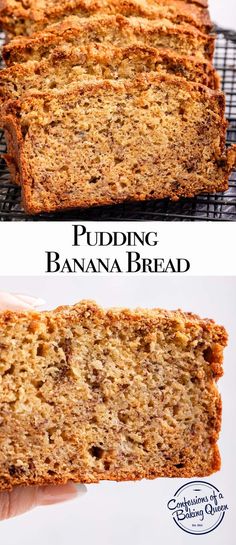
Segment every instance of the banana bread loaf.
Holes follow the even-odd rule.
[[[122,46],[128,46],[134,43],[140,43],[160,49],[167,49],[183,55],[194,55],[198,58],[212,60],[214,51],[215,36],[205,34],[187,24],[176,25],[167,20],[152,21],[141,18],[126,18],[120,15],[114,16],[103,15],[84,19],[74,16],[66,18],[62,22],[49,26],[45,30],[27,38],[16,38],[3,47],[3,57],[6,64],[10,65],[15,62],[24,62],[28,60],[39,60],[47,58],[53,48],[68,43],[76,46],[87,45],[91,43],[106,43]]]
[[[113,309],[105,311],[92,302],[85,301],[73,307],[63,307],[51,312],[1,312],[0,317],[1,368],[0,394],[0,486],[2,490],[21,485],[64,483],[68,481],[94,483],[104,479],[118,481],[162,477],[200,477],[207,476],[220,469],[220,456],[217,444],[221,423],[221,399],[215,383],[222,374],[223,350],[227,343],[227,335],[224,328],[211,321],[178,311]]]
[[[39,91],[48,91],[63,92],[74,84],[84,79],[102,78],[107,79],[125,79],[133,77],[142,72],[154,72],[172,74],[206,85],[213,89],[219,88],[219,78],[209,62],[197,61],[195,57],[185,57],[177,55],[171,51],[167,52],[140,45],[135,45],[122,48],[115,47],[110,44],[84,47],[79,48],[69,44],[53,49],[51,54],[45,61],[31,61],[21,64],[15,64],[10,67],[0,71],[0,104],[10,98],[20,98],[27,93]]]
[[[0,22],[11,38],[17,35],[29,35],[38,30],[41,30],[51,23],[60,21],[65,17],[69,15],[77,15],[81,17],[87,17],[96,14],[121,14],[128,17],[132,16],[145,17],[150,19],[165,18],[172,20],[174,22],[186,22],[204,31],[208,31],[212,29],[212,23],[209,16],[208,10],[200,5],[187,3],[180,0],[72,0],[54,0],[56,1],[48,0],[28,0],[24,7],[21,1],[15,0],[3,0],[0,5]]]
[[[206,61],[197,61],[195,57],[185,57],[177,55],[171,51],[168,52],[138,45],[122,48],[98,44],[94,47],[90,46],[78,49],[68,44],[70,49],[61,46],[52,50],[50,57],[43,61],[31,61],[20,65],[16,64],[7,69],[0,72],[0,103],[12,97],[20,98],[23,94],[35,91],[48,91],[52,88],[55,93],[72,87],[77,82],[84,78],[89,79],[99,78],[112,79],[121,78],[125,79],[133,77],[139,72],[155,71],[161,73],[175,74],[186,79],[204,84],[213,89],[218,89],[220,81],[211,64]],[[16,166],[15,153],[16,149],[10,134],[7,130],[5,134],[8,152],[5,156],[13,183],[21,183]]]
[[[182,78],[166,75],[143,74],[134,79],[124,81],[98,80],[94,82],[81,82],[72,91],[57,95],[51,92],[41,96],[33,95],[27,99],[7,102],[3,108],[2,122],[10,144],[9,154],[15,161],[16,178],[20,180],[23,187],[23,199],[26,212],[33,213],[116,203],[131,200],[157,199],[168,197],[175,200],[182,196],[190,197],[200,193],[222,191],[228,188],[228,177],[235,160],[235,148],[225,149],[226,122],[224,118],[224,95],[220,92],[213,91],[202,85],[188,82]]]

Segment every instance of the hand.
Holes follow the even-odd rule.
[[[20,515],[38,506],[42,506],[54,504],[70,500],[78,496],[82,495],[86,492],[86,488],[83,484],[79,485],[75,485],[72,483],[68,483],[63,485],[16,487],[11,491],[6,491],[0,492],[0,520],[6,519]]]
[[[74,498],[85,493],[87,488],[82,484],[80,485],[75,485],[70,482],[64,485],[37,486],[21,487],[17,487],[10,491],[6,491],[0,492],[0,520],[2,520],[19,515],[35,507],[53,504],[66,501]],[[0,311],[5,310],[32,310],[45,303],[40,299],[23,295],[0,292]]]

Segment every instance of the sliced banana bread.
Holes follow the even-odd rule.
[[[215,383],[222,375],[223,350],[227,343],[226,330],[212,321],[178,311],[113,309],[105,311],[92,302],[84,301],[72,307],[62,307],[50,312],[1,312],[0,317],[1,367],[0,396],[0,488],[4,490],[19,485],[37,485],[64,483],[68,481],[94,483],[104,479],[118,481],[162,477],[205,477],[220,469],[221,462],[217,442],[221,425],[221,398]]]
[[[173,52],[158,50],[149,47],[136,44],[132,46],[121,48],[116,47],[109,44],[77,48],[70,43],[53,49],[51,55],[45,60],[39,61],[31,61],[21,64],[15,64],[10,67],[0,71],[0,104],[8,98],[21,98],[24,93],[53,90],[57,92],[64,92],[70,86],[84,79],[98,78],[111,79],[125,79],[135,77],[138,73],[147,72],[155,72],[173,74],[208,86],[214,89],[219,88],[219,78],[210,63],[206,61],[197,61],[195,57],[185,57],[177,55]]]
[[[103,80],[95,82],[81,82],[72,91],[57,95],[53,92],[16,101],[8,101],[3,108],[2,121],[9,143],[9,155],[13,157],[16,176],[23,186],[23,198],[25,209],[29,213],[102,205],[134,200],[157,199],[168,197],[175,200],[182,196],[191,197],[200,193],[222,191],[228,188],[228,177],[235,160],[235,148],[225,149],[226,122],[224,116],[225,101],[223,93],[213,91],[202,85],[188,82],[182,78],[166,75],[143,74],[133,80],[119,81]]]
[[[195,57],[187,57],[179,56],[171,51],[167,52],[139,45],[121,48],[99,44],[95,47],[89,46],[78,49],[68,43],[68,47],[59,46],[52,50],[50,57],[43,61],[32,61],[10,67],[0,72],[0,105],[4,100],[14,97],[19,98],[23,94],[35,91],[47,91],[51,89],[55,92],[60,92],[84,78],[89,79],[97,78],[114,79],[121,78],[126,79],[134,76],[139,72],[147,72],[152,71],[177,75],[191,81],[199,82],[213,89],[218,89],[220,81],[211,64],[206,61],[197,61]],[[16,169],[15,150],[11,135],[6,130],[6,137],[8,153],[4,156],[10,171],[12,182],[21,183]]]
[[[66,18],[63,22],[53,25],[29,38],[16,38],[3,47],[3,58],[7,65],[33,60],[40,60],[48,57],[53,49],[59,45],[72,44],[76,46],[87,45],[91,43],[107,43],[122,46],[140,43],[160,49],[170,49],[179,54],[188,55],[194,55],[199,58],[213,59],[215,36],[205,34],[186,24],[176,25],[167,20],[151,21],[141,18],[102,15],[85,19],[74,16]]]
[[[180,0],[71,0],[57,0],[53,1],[49,0],[28,0],[25,4],[17,0],[3,0],[0,6],[0,22],[11,38],[17,35],[29,35],[36,31],[44,28],[49,24],[60,21],[65,17],[69,15],[77,15],[81,17],[87,17],[96,14],[121,14],[128,17],[133,16],[145,17],[150,19],[165,18],[172,20],[174,22],[186,22],[204,31],[212,30],[212,23],[207,9],[199,5],[186,3]]]

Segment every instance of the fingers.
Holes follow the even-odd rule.
[[[0,292],[0,310],[31,310],[40,306],[46,303],[42,299],[29,296],[20,294],[3,292]]]
[[[16,487],[11,492],[5,491],[0,494],[0,520],[6,519],[20,515],[38,506],[42,506],[54,504],[74,499],[75,498],[86,493],[86,487],[83,485],[75,485],[72,483],[66,483],[68,484],[53,486],[54,485],[38,487]]]
[[[11,491],[5,491],[0,494],[0,520],[7,519],[22,514],[31,509],[38,506],[49,505],[67,501],[86,493],[86,488],[83,484],[77,485],[68,482],[67,484],[54,486],[54,485],[38,487],[19,487],[15,488]],[[31,310],[44,304],[44,301],[41,299],[19,294],[0,292],[0,310]]]
[[[86,488],[83,484],[77,485],[68,482],[67,484],[54,486],[55,485],[37,487],[17,487],[10,491],[5,491],[0,494],[0,520],[7,519],[22,514],[35,507],[54,504],[70,500],[87,492]],[[31,310],[46,303],[41,299],[29,296],[13,293],[0,292],[0,310]]]
[[[52,485],[44,487],[39,487],[37,495],[37,505],[48,505],[63,502],[85,494],[87,490],[84,484],[76,485],[72,484],[74,483],[66,483],[68,484],[57,486]]]
[[[21,514],[31,509],[37,505],[37,488],[29,487],[31,488],[14,488],[11,492],[5,491],[0,494],[0,519],[2,520],[10,518]]]
[[[18,300],[22,302],[23,304],[30,305],[30,307],[36,308],[45,304],[45,302],[43,299],[21,294],[16,293],[12,295],[14,295],[16,296]]]

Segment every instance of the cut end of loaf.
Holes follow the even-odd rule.
[[[104,310],[91,301],[84,301],[72,307],[62,307],[50,312],[4,312],[0,314],[0,343],[1,347],[0,378],[1,422],[0,487],[7,490],[16,485],[58,483],[70,480],[76,482],[97,482],[101,480],[131,480],[161,477],[200,477],[209,475],[220,468],[220,458],[217,444],[221,420],[221,399],[215,383],[222,374],[223,349],[228,344],[225,329],[212,321],[179,311],[114,309]]]
[[[76,85],[72,91],[57,95],[45,94],[32,96],[21,102],[7,103],[3,117],[4,128],[15,136],[15,143],[19,142],[18,170],[21,174],[25,208],[30,213],[116,203],[126,201],[152,199],[190,197],[200,193],[207,193],[225,190],[228,186],[228,177],[231,165],[224,148],[226,125],[224,119],[224,95],[199,84],[194,84],[173,76],[163,75],[142,75],[132,80],[84,82]],[[50,170],[47,151],[50,146]]]
[[[27,213],[32,214],[144,200],[169,198],[174,201],[184,197],[220,192],[228,189],[228,178],[235,160],[234,148],[226,150],[225,98],[219,91],[220,81],[209,60],[213,57],[215,36],[210,34],[211,24],[206,0],[142,0],[76,0],[72,2],[51,0],[28,1],[6,0],[0,4],[0,15],[5,29],[20,37],[4,48],[3,55],[8,67],[1,75],[0,103],[4,102],[2,123],[5,131],[8,148],[6,159],[13,181],[22,185],[23,203]],[[14,107],[10,101],[15,98],[20,100]],[[209,95],[207,87],[217,92]]]

